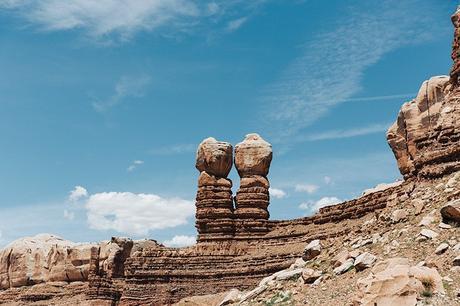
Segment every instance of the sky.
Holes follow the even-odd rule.
[[[154,0],[134,1],[108,0],[94,1],[84,0],[58,1],[0,0],[0,248],[18,238],[43,233],[52,233],[73,241],[84,242],[106,240],[113,236],[154,239],[166,245],[178,247],[193,244],[195,240],[194,205],[198,173],[194,166],[196,149],[201,140],[211,136],[234,145],[243,140],[246,134],[256,132],[273,145],[274,155],[269,176],[271,187],[270,219],[289,219],[311,215],[320,207],[359,197],[365,189],[402,179],[384,133],[395,120],[401,104],[414,98],[422,82],[432,76],[447,74],[451,65],[450,51],[453,33],[450,17],[459,3],[451,0],[318,1],[242,0]],[[232,168],[233,192],[237,191],[239,178]]]

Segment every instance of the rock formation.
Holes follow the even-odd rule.
[[[458,86],[458,79],[460,71],[460,6],[454,14],[453,14],[451,19],[454,26],[454,37],[452,50],[451,57],[453,61],[453,65],[450,72],[451,81],[454,86]]]
[[[267,178],[272,158],[272,146],[257,134],[248,134],[244,140],[235,146],[235,163],[240,179],[240,185],[235,198],[235,218],[240,221],[236,229],[237,235],[256,234],[265,234],[268,230],[267,222],[269,215],[268,209],[269,201],[269,182]]]
[[[200,173],[198,181],[198,190],[196,198],[196,227],[198,231],[198,241],[230,239],[234,233],[233,212],[232,185],[232,181],[227,178],[232,166],[233,160],[232,145],[226,142],[220,142],[213,138],[207,138],[199,145],[196,156],[196,167]]]
[[[89,273],[90,251],[92,245],[88,244],[76,244],[53,235],[46,234],[42,234],[34,237],[27,237],[17,241],[9,245],[0,252],[0,289],[5,289],[13,287],[18,287],[52,281],[86,281]]]

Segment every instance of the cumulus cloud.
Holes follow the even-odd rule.
[[[284,190],[270,187],[269,190],[269,195],[273,197],[279,199],[285,198],[287,195],[287,194]]]
[[[97,100],[92,103],[94,109],[99,112],[103,112],[108,110],[113,107],[126,101],[131,98],[138,98],[143,96],[151,80],[150,76],[146,75],[140,75],[138,76],[122,76],[119,80],[114,87],[114,93],[108,98],[104,100]]]
[[[147,235],[149,231],[170,228],[185,224],[188,218],[194,216],[195,211],[194,202],[178,198],[164,198],[154,194],[137,194],[129,192],[103,192],[90,195],[85,205],[87,213],[87,217],[90,228],[98,230],[114,230],[123,233],[137,235]]]
[[[299,184],[295,185],[295,191],[300,192],[305,192],[309,194],[315,193],[319,188],[319,186],[312,184]]]
[[[88,192],[87,191],[84,187],[80,186],[75,186],[75,188],[71,191],[69,195],[68,200],[72,202],[76,202],[77,201],[88,196]]]
[[[172,247],[181,247],[190,246],[196,244],[196,237],[194,236],[181,235],[177,235],[172,238],[172,239],[164,241],[163,243],[165,246]]]
[[[127,169],[128,172],[132,172],[133,171],[139,166],[145,163],[143,162],[145,161],[139,160],[134,160],[131,164]]]
[[[316,201],[310,201],[299,204],[299,208],[304,210],[308,210],[312,212],[317,212],[320,208],[340,203],[343,201],[336,197],[324,197]]]

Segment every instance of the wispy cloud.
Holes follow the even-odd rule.
[[[133,171],[139,166],[145,163],[143,162],[145,161],[139,160],[134,160],[131,164],[127,169],[128,172],[132,172]]]
[[[229,21],[227,25],[227,31],[232,32],[237,30],[247,21],[247,17],[242,17],[237,19]]]
[[[44,31],[55,31],[80,30],[84,32],[86,36],[98,40],[109,40],[113,38],[122,42],[130,39],[138,32],[142,31],[166,33],[186,33],[205,24],[219,25],[220,22],[227,27],[236,29],[244,23],[241,17],[253,11],[267,0],[260,0],[251,1],[229,0],[202,1],[194,0],[148,0],[142,1],[108,0],[95,1],[79,0],[66,1],[54,0],[31,1],[23,0],[0,0],[0,9],[15,13],[26,21],[32,26]],[[233,18],[233,23],[228,23],[229,18]]]
[[[98,100],[93,102],[92,104],[95,110],[99,112],[103,112],[108,110],[113,107],[124,102],[130,98],[142,97],[143,96],[148,85],[150,84],[151,80],[150,76],[146,75],[142,75],[138,76],[125,76],[121,77],[114,87],[114,94],[108,98],[104,100]]]
[[[171,155],[187,153],[195,152],[197,149],[197,144],[177,144],[175,145],[174,145],[159,147],[151,149],[149,152],[154,155]]]
[[[378,133],[385,132],[391,124],[389,122],[384,124],[373,124],[368,126],[349,129],[340,129],[321,132],[304,136],[298,136],[293,138],[292,141],[296,142],[313,141],[328,140],[348,138],[356,137],[361,136]]]
[[[396,0],[360,3],[359,7],[353,7],[340,18],[331,26],[333,30],[319,34],[306,44],[304,54],[292,62],[276,83],[269,87],[263,100],[264,104],[268,104],[265,115],[268,119],[267,125],[272,129],[272,134],[278,139],[295,134],[327,113],[331,108],[345,101],[373,100],[370,98],[362,98],[352,99],[362,88],[361,82],[366,69],[377,62],[388,53],[398,48],[411,44],[420,43],[431,39],[435,29],[440,27],[437,16],[438,10],[427,2],[419,0],[400,1]],[[374,97],[375,101],[383,97]]]

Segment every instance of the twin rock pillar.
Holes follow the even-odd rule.
[[[272,149],[270,144],[264,140],[257,134],[248,134],[244,140],[235,146],[235,163],[240,179],[240,185],[235,198],[235,203],[236,209],[234,213],[235,217],[238,221],[238,225],[236,228],[236,235],[240,236],[264,234],[268,231],[267,221],[269,217],[268,207],[269,203],[269,182],[267,177],[272,158]]]
[[[240,187],[235,198],[235,206],[234,208],[231,188],[233,183],[227,178],[233,163],[233,149],[230,143],[217,141],[213,138],[207,138],[198,146],[196,161],[196,167],[200,173],[198,181],[198,190],[196,200],[196,227],[198,231],[198,241],[221,240],[231,239],[236,236],[242,238],[265,234],[268,230],[269,183],[267,177],[272,157],[271,145],[256,134],[248,134],[243,142],[236,145],[234,162],[240,177]]]
[[[230,143],[224,142],[220,142],[213,138],[207,138],[201,142],[198,148],[196,159],[196,167],[200,173],[198,181],[198,190],[196,198],[196,227],[198,231],[198,241],[215,240],[223,240],[231,238],[234,234],[233,209],[232,190],[231,192],[232,181],[227,178],[232,166],[233,158],[233,149]]]

